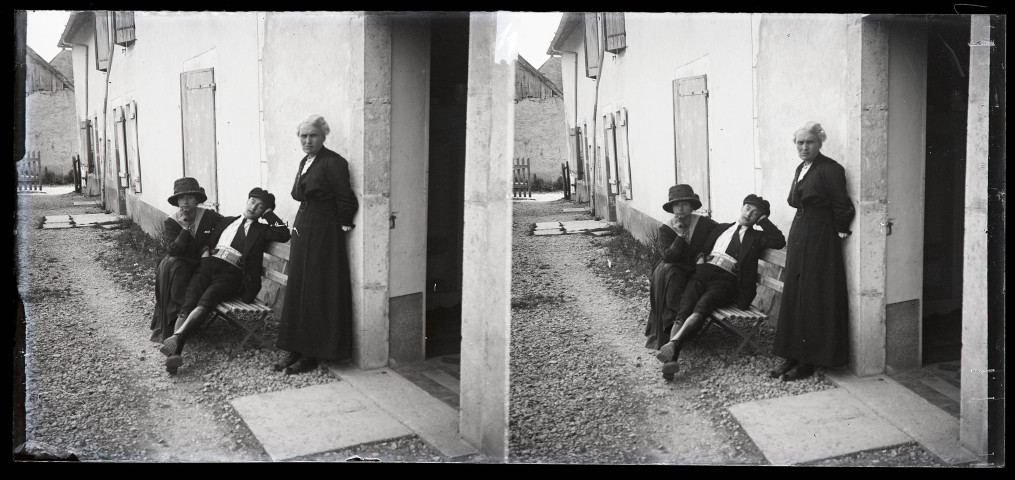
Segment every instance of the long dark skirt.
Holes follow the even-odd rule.
[[[772,352],[783,358],[792,358],[804,363],[828,367],[840,366],[848,362],[848,302],[841,240],[835,229],[830,211],[819,209],[806,209],[794,218],[788,238],[787,259],[784,271],[784,288]]]
[[[277,344],[280,349],[326,360],[341,361],[351,358],[352,344],[351,284],[345,234],[333,214],[333,206],[307,202],[298,212],[293,226],[287,284]]]
[[[152,331],[150,341],[161,343],[166,337],[173,335],[176,320],[186,296],[186,290],[193,271],[193,262],[181,257],[175,257],[166,255],[159,263],[156,269],[155,290],[155,306],[150,327]]]
[[[684,269],[673,263],[659,262],[654,270],[650,282],[650,312],[645,331],[647,348],[658,349],[669,341],[674,319],[679,309],[681,298],[690,274]]]

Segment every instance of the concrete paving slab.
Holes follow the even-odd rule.
[[[42,229],[53,229],[70,228],[74,227],[74,224],[67,222],[47,222],[42,225]]]
[[[370,399],[347,382],[341,381],[303,388],[248,396],[235,399],[230,402],[269,455],[274,460],[282,460],[339,449],[362,444],[406,436],[412,433],[406,426],[381,409]]]
[[[735,405],[729,409],[769,462],[774,465],[791,465],[873,449],[882,448],[912,442],[911,438],[902,431],[886,421],[869,407],[845,390],[838,388],[795,396],[769,399]]]
[[[961,465],[973,463],[987,463],[961,445],[959,439],[959,420],[884,374],[861,378],[847,372],[827,372],[826,377],[841,389],[848,392],[879,413],[885,420],[900,429],[942,460],[954,465]]]
[[[561,228],[561,222],[538,222],[534,224],[536,229],[557,228]]]
[[[46,223],[67,223],[72,221],[70,215],[52,215],[43,217]]]
[[[562,234],[566,233],[560,230],[552,231],[547,231],[534,231],[533,234],[535,236],[543,236],[560,235],[564,235]]]
[[[71,215],[70,217],[74,223],[80,226],[114,223],[120,221],[122,216],[113,214],[100,213],[98,214],[79,214]]]
[[[366,371],[350,365],[330,365],[331,371],[375,402],[379,407],[404,424],[430,445],[452,459],[467,457],[478,454],[477,450],[462,439],[459,433],[459,411],[431,395],[388,368],[382,368]]]

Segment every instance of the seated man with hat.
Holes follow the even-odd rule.
[[[243,215],[224,218],[217,223],[208,239],[205,255],[187,287],[185,299],[176,322],[175,333],[164,340],[160,351],[167,356],[166,369],[174,374],[182,363],[181,353],[187,337],[199,328],[220,301],[227,300],[239,294],[243,302],[252,302],[261,288],[262,261],[265,248],[269,242],[287,242],[291,236],[288,226],[273,213],[275,206],[275,196],[262,188],[255,188],[249,192]],[[259,223],[259,218],[263,218],[269,223]]]
[[[782,249],[786,244],[785,236],[768,218],[770,211],[770,203],[753,193],[744,198],[741,214],[736,222],[718,224],[707,238],[699,264],[684,291],[674,325],[683,324],[679,329],[674,329],[669,342],[661,347],[657,357],[664,364],[662,370],[664,379],[671,380],[680,368],[677,362],[681,348],[691,341],[705,324],[713,310],[733,302],[741,309],[748,309],[756,294],[758,260],[763,249]],[[761,231],[753,229],[755,224],[761,227]]]

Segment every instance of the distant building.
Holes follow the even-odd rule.
[[[552,183],[556,182],[561,175],[561,164],[567,161],[568,149],[562,92],[559,85],[542,73],[542,68],[537,69],[519,55],[516,72],[516,90],[514,152],[514,158],[529,158],[533,177]],[[559,58],[551,58],[544,63],[544,67],[552,62],[556,62],[557,77],[559,77]]]
[[[72,156],[78,152],[77,128],[75,119],[74,88],[69,51],[63,51],[54,58],[52,62],[48,62],[29,47],[26,47],[26,130],[25,147],[28,152],[41,152],[41,166],[61,177],[72,168]]]

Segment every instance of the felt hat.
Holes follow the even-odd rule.
[[[253,188],[248,195],[248,198],[257,198],[263,201],[265,205],[265,209],[275,209],[275,196],[267,191],[258,187]]]
[[[692,204],[692,209],[695,210],[702,206],[699,196],[695,194],[691,186],[686,184],[680,184],[669,187],[669,200],[661,206],[667,212],[672,213],[672,206],[678,202],[685,201]]]
[[[766,216],[770,215],[770,203],[766,200],[754,194],[750,194],[744,199],[743,204],[745,205],[750,204],[756,207],[760,210],[762,214]]]
[[[178,197],[189,194],[195,196],[199,204],[204,202],[207,200],[207,196],[203,187],[201,187],[196,179],[191,177],[183,177],[174,181],[174,194],[168,198],[169,203],[174,206],[178,206]]]

